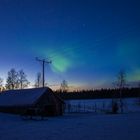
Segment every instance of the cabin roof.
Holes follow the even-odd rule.
[[[39,88],[27,89],[17,90],[13,90],[3,91],[0,95],[0,106],[14,106],[19,105],[17,106],[22,105],[20,106],[25,105],[30,105],[34,104],[34,102],[38,100],[38,98],[42,96],[45,92],[45,94],[53,93],[53,92],[50,88],[46,87],[44,88]]]

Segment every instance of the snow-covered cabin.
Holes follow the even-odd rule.
[[[31,89],[13,90],[3,91],[0,95],[0,112],[15,113],[19,114],[24,113],[27,109],[32,108],[37,108],[43,110],[45,116],[49,116],[62,115],[63,113],[64,102],[61,98],[54,94],[52,90],[50,88],[46,87],[44,88],[35,88]]]

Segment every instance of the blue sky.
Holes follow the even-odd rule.
[[[46,82],[52,85],[59,85],[63,79],[67,80],[70,86],[78,87],[97,88],[112,86],[112,83],[115,79],[118,72],[123,68],[126,72],[128,81],[135,82],[140,81],[140,63],[139,59],[140,45],[140,7],[139,9],[140,2],[136,0],[92,0],[21,0],[0,0],[0,62],[1,66],[0,73],[0,77],[6,79],[7,73],[11,68],[15,68],[16,70],[23,69],[28,76],[28,78],[33,84],[37,72],[41,71],[41,64],[35,61],[35,57],[45,58],[49,58],[52,60],[52,64],[46,66]]]

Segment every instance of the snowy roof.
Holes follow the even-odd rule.
[[[5,91],[0,94],[0,106],[7,106],[22,105],[30,105],[34,103],[42,94],[46,93],[50,93],[51,89],[46,87],[47,88],[39,88],[29,89],[15,90],[11,90]]]

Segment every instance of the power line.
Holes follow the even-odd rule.
[[[37,57],[36,56],[36,61],[38,61],[42,63],[42,86],[44,89],[45,85],[45,64],[53,63],[51,62],[53,61],[49,61],[44,59],[40,59]]]

